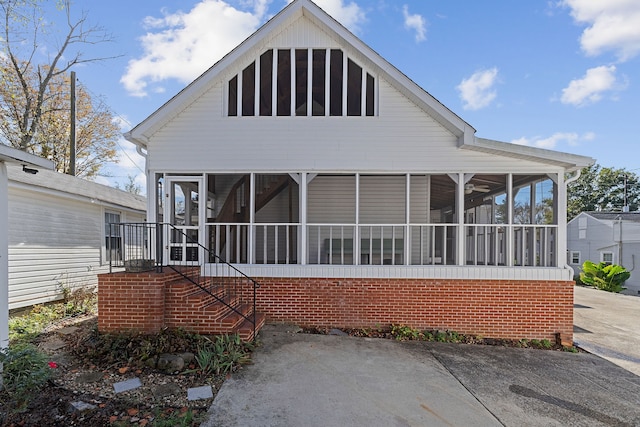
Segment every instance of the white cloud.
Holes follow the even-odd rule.
[[[583,106],[597,102],[602,99],[603,94],[608,91],[615,89],[616,85],[616,67],[612,65],[610,66],[601,66],[589,69],[583,77],[579,79],[572,80],[567,87],[562,90],[562,95],[560,99],[563,104],[569,104],[577,106]]]
[[[537,136],[529,138],[523,137],[510,141],[514,144],[530,146],[547,149],[555,149],[560,144],[564,144],[570,146],[576,146],[580,144],[580,142],[587,141],[591,141],[595,139],[595,134],[592,132],[588,132],[581,135],[574,132],[558,132],[548,137],[543,137]]]
[[[495,67],[485,70],[481,70],[476,72],[468,78],[464,79],[456,88],[459,92],[463,103],[464,110],[477,110],[488,106],[496,98],[497,93],[494,89],[494,85],[496,84],[498,75],[498,69]]]
[[[403,6],[404,25],[407,30],[411,30],[415,31],[415,38],[416,42],[420,42],[426,40],[426,30],[427,22],[424,17],[418,14],[410,14],[407,5]]]
[[[358,33],[362,24],[366,21],[366,13],[354,2],[346,2],[349,0],[314,0],[314,3],[321,8],[344,26],[354,33]],[[294,0],[287,0],[288,4]]]
[[[134,96],[146,96],[148,92],[160,93],[164,91],[161,82],[171,78],[187,84],[201,74],[255,31],[266,20],[269,5],[273,0],[243,0],[239,3],[247,10],[241,10],[230,5],[228,0],[202,0],[187,12],[178,11],[172,14],[166,9],[161,10],[162,17],[149,16],[144,19],[143,26],[148,32],[139,39],[144,52],[140,57],[130,60],[121,81],[127,91]],[[348,3],[343,0],[316,0],[317,4],[352,31],[357,32],[359,27],[366,19],[364,11],[354,2]]]
[[[203,0],[186,13],[181,11],[170,13],[165,9],[162,10],[163,17],[147,17],[144,21],[145,28],[149,31],[140,39],[144,52],[140,58],[130,60],[125,73],[121,78],[121,82],[129,93],[135,96],[146,96],[150,84],[162,82],[167,79],[176,79],[186,84],[202,73],[257,29],[264,17],[269,0],[256,0],[251,3],[254,7],[253,11],[241,11],[220,0]],[[153,92],[162,91],[162,88],[154,87]]]
[[[625,61],[640,53],[640,2],[636,0],[563,0],[562,4],[571,9],[571,14],[577,23],[588,25],[581,35],[581,47],[587,55],[595,56],[607,51],[613,51],[618,57],[620,61]]]

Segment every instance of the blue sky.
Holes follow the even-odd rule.
[[[391,63],[476,129],[480,137],[591,156],[602,166],[628,169],[640,174],[640,107],[640,3],[636,0],[482,0],[316,0],[318,4]],[[121,56],[115,59],[76,68],[77,77],[95,96],[102,96],[122,121],[123,132],[139,123],[285,6],[288,0],[113,0],[109,1],[75,0],[72,13],[87,12],[89,22],[100,25],[113,35],[116,42],[85,49],[88,56]],[[98,181],[111,184],[127,182],[127,176],[132,175],[144,186],[143,172],[144,162],[131,143],[121,140],[121,163],[107,168],[114,177]],[[49,19],[57,21],[59,15],[50,11]]]

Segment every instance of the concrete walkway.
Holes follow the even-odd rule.
[[[640,376],[640,297],[606,292],[591,288],[576,286],[574,297],[574,340],[577,345],[593,354],[600,356]]]
[[[262,345],[254,354],[254,362],[224,383],[208,413],[209,418],[202,426],[464,426],[640,426],[640,377],[592,354],[470,345],[414,342],[291,333],[285,327],[268,325],[261,332]]]

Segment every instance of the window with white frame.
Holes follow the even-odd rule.
[[[121,221],[121,217],[120,213],[114,212],[105,212],[105,244],[106,262],[122,261],[122,238],[119,225]]]
[[[574,265],[580,265],[581,263],[581,253],[578,251],[572,251],[570,254],[570,263]]]
[[[601,262],[603,262],[610,265],[611,264],[613,264],[614,258],[613,252],[601,252]]]

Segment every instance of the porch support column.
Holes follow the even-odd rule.
[[[558,229],[555,238],[555,244],[557,249],[556,258],[556,266],[561,267],[567,265],[567,187],[564,175],[564,173],[557,173],[556,190],[557,195],[555,198],[557,207],[554,211],[557,218],[557,223]]]
[[[465,266],[465,240],[464,217],[464,201],[465,173],[458,173],[458,179],[456,209],[457,222],[458,226],[456,251],[457,255],[457,265],[461,266]]]
[[[248,239],[248,253],[247,255],[248,259],[247,261],[250,265],[255,263],[255,189],[255,174],[250,172],[250,180],[249,191],[250,195],[249,200],[249,206],[250,212],[249,216]],[[266,260],[263,261],[266,263]]]
[[[514,200],[513,187],[513,176],[510,172],[507,176],[507,230],[505,262],[505,266],[514,266],[514,247],[513,212]]]
[[[355,219],[355,228],[353,234],[353,265],[360,265],[362,257],[360,253],[361,249],[360,238],[360,221],[360,174],[356,172],[355,177]],[[372,256],[370,253],[370,257]]]
[[[301,228],[299,233],[300,237],[298,251],[298,257],[300,265],[306,265],[308,261],[307,240],[307,211],[308,203],[307,199],[308,195],[308,172],[303,172],[300,174],[299,191],[300,226]]]
[[[405,222],[404,245],[404,265],[410,265],[410,254],[411,244],[410,237],[410,206],[411,202],[410,197],[411,188],[410,183],[410,178],[411,176],[408,172],[406,175],[406,191],[405,214]]]

